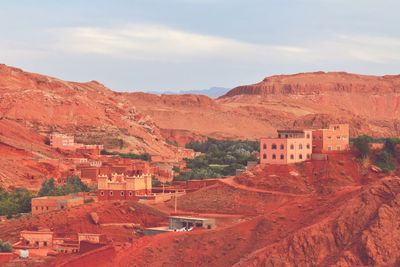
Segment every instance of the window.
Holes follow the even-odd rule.
[[[310,138],[310,134],[307,134],[306,137],[308,140]]]
[[[133,195],[132,191],[129,191],[129,196],[132,196]]]
[[[280,146],[281,151],[282,150],[284,149],[284,145],[282,143]]]
[[[293,160],[294,159],[294,155],[292,153],[290,156],[291,157],[289,158]]]
[[[341,150],[341,146],[337,146],[337,150],[340,151]]]
[[[347,139],[347,136],[345,135],[343,136],[342,137],[343,140]]]
[[[49,210],[48,206],[46,206],[46,210]]]
[[[328,136],[328,140],[331,140],[333,138],[330,136]]]
[[[331,151],[332,149],[332,147],[330,146],[328,146],[328,151]]]
[[[110,191],[109,194],[111,196],[113,196],[113,191]]]
[[[306,145],[307,149],[310,149],[310,144],[308,144]]]
[[[292,150],[294,149],[294,145],[292,143],[290,146],[291,151]]]
[[[310,159],[310,154],[307,154],[307,159]]]
[[[47,241],[44,241],[43,244],[45,246],[47,246]]]
[[[267,155],[265,154],[263,154],[263,159],[267,159]]]
[[[263,146],[263,149],[267,149],[267,145],[265,143]]]
[[[124,191],[121,191],[120,194],[122,196],[124,196]]]
[[[100,194],[102,196],[104,196],[104,191],[101,191]]]
[[[341,136],[337,136],[337,140],[340,140],[341,138]]]
[[[285,137],[288,138],[288,134],[286,134]]]
[[[302,154],[299,154],[299,159],[303,159],[303,158]]]
[[[272,159],[276,159],[276,155],[274,153],[272,156]]]
[[[282,160],[284,159],[284,155],[282,153],[280,156],[281,161]]]
[[[302,144],[299,144],[299,149],[303,149],[303,148]]]
[[[272,144],[272,149],[275,150],[277,149],[277,145],[276,144]]]

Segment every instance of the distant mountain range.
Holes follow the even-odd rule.
[[[205,95],[211,98],[217,98],[221,96],[226,94],[230,89],[231,88],[217,87],[212,87],[208,89],[198,90],[191,90],[171,91],[150,91],[149,93],[160,95],[162,94],[167,95],[186,94],[190,94]]]

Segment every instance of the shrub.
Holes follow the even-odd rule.
[[[12,248],[11,244],[7,243],[9,242],[5,242],[1,240],[0,240],[0,252],[12,252],[13,249]]]
[[[146,161],[149,161],[151,158],[150,154],[146,153],[141,154],[129,153],[111,152],[103,149],[102,151],[101,149],[101,155],[111,155],[118,156],[122,158],[138,159]]]
[[[386,172],[389,172],[393,170],[394,169],[394,165],[392,155],[388,152],[385,150],[383,150],[377,155],[376,160],[376,165]]]
[[[363,136],[360,136],[355,139],[354,140],[354,145],[358,152],[360,158],[364,158],[368,157],[369,153],[370,153],[370,149],[369,145],[373,140],[370,136],[366,135],[361,135]]]

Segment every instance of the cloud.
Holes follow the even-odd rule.
[[[307,49],[300,47],[285,45],[255,44],[227,38],[183,31],[163,26],[155,25],[140,25],[142,24],[108,28],[93,27],[62,28],[55,31],[56,39],[55,46],[62,50],[75,53],[94,54],[98,54],[116,57],[133,58],[145,60],[162,60],[183,61],[201,58],[206,58],[252,60],[276,55],[277,53],[282,56],[289,57],[306,53]]]

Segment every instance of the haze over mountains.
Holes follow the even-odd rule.
[[[229,88],[221,87],[212,87],[208,89],[198,90],[190,90],[170,91],[152,91],[148,92],[148,93],[160,95],[163,94],[169,95],[180,94],[190,94],[205,95],[211,98],[216,98],[221,96],[225,94],[230,90]]]

